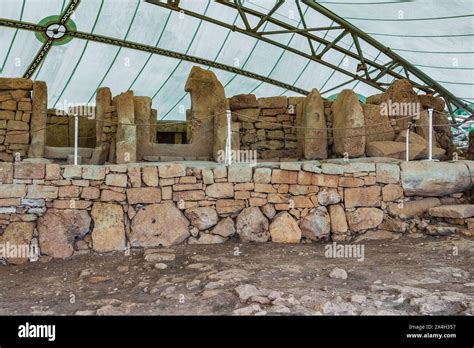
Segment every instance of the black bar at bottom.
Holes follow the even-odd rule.
[[[307,344],[330,344],[407,344],[419,346],[449,345],[451,347],[461,346],[472,347],[474,340],[474,317],[347,317],[343,316],[333,317],[324,316],[304,317],[233,317],[185,316],[147,317],[139,316],[91,317],[37,316],[33,317],[17,316],[2,316],[0,320],[0,344],[1,348],[19,345],[88,345],[121,345],[139,346],[145,344],[165,345],[170,344],[217,344],[221,345],[236,344],[282,344],[292,346]],[[52,335],[52,328],[42,325],[54,325],[54,341]],[[44,337],[30,337],[42,333]]]

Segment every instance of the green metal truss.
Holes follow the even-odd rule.
[[[267,43],[330,68],[349,77],[349,80],[331,89],[339,88],[356,81],[364,83],[381,91],[385,91],[389,85],[380,81],[382,77],[389,76],[394,79],[409,79],[415,89],[444,98],[449,111],[454,115],[454,108],[464,110],[472,115],[467,119],[472,118],[474,111],[470,106],[409,62],[361,30],[313,0],[295,0],[302,27],[297,27],[277,19],[275,15],[279,7],[283,4],[285,0],[277,0],[272,8],[265,13],[243,6],[241,0],[215,0],[215,3],[235,10],[242,20],[243,25],[239,27],[233,23],[229,23],[179,7],[179,0],[168,1],[152,0],[144,0],[148,3],[200,19]],[[210,60],[156,47],[120,39],[77,31],[68,30],[65,34],[72,37],[152,53],[211,67],[241,75],[305,95],[307,91],[289,84],[239,68],[215,62]],[[294,48],[272,39],[272,35],[289,34],[299,35],[307,41],[310,49],[310,53]],[[325,56],[330,50],[334,50],[359,62],[355,72],[325,60]],[[316,11],[337,25],[314,28],[308,27],[301,4],[305,5],[311,10],[306,12],[306,16],[314,15]],[[55,38],[50,38],[43,45],[31,63],[24,76],[30,78],[47,54]],[[47,28],[31,23],[6,19],[0,19],[0,26],[4,26],[33,31],[40,31],[45,32]],[[361,42],[372,47],[390,59],[387,63],[381,64],[365,56],[361,47]],[[71,0],[62,14],[58,24],[64,24],[79,4],[81,0]],[[332,30],[340,31],[333,40],[329,40],[322,36],[318,36],[318,32]],[[352,40],[352,44],[356,49],[356,53],[339,44],[343,38]],[[264,30],[266,22],[282,29],[269,31]],[[253,28],[248,19],[249,15],[259,20]],[[411,76],[415,76],[421,83],[416,82]],[[452,114],[453,122],[457,121]]]

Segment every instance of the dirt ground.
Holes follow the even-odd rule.
[[[325,243],[286,245],[268,243],[256,244],[227,243],[216,245],[182,245],[167,249],[155,249],[144,258],[143,250],[132,250],[129,256],[120,253],[104,254],[89,253],[66,260],[40,261],[23,265],[0,265],[0,315],[117,315],[121,314],[142,315],[225,315],[235,314],[256,315],[373,315],[409,314],[474,315],[474,286],[471,272],[474,262],[474,240],[456,236],[439,238],[408,234],[396,240],[364,240],[364,261],[358,261],[354,258],[329,258],[325,256]]]

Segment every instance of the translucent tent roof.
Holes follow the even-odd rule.
[[[385,0],[328,0],[324,1],[262,0],[219,1],[197,0],[166,1],[152,0],[1,0],[0,7],[0,75],[7,77],[23,76],[30,70],[32,79],[47,81],[50,107],[62,108],[68,103],[94,103],[95,92],[100,85],[110,87],[114,95],[130,89],[136,94],[152,97],[159,119],[183,120],[190,101],[183,88],[192,65],[199,65],[212,70],[225,87],[227,96],[252,92],[258,96],[299,95],[316,87],[326,98],[348,87],[364,97],[381,92],[398,76],[407,77],[422,87],[433,85],[411,71],[416,69],[461,101],[471,104],[474,100],[474,0],[393,1]],[[362,34],[355,33],[325,14],[314,9],[312,4],[320,5],[374,39],[411,64],[408,70],[405,64],[395,62],[389,53],[371,45]],[[56,40],[48,41],[47,27],[59,21],[67,18],[66,29],[49,27]],[[72,16],[67,17],[68,10],[73,9]]]

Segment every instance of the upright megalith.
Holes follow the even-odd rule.
[[[405,79],[395,81],[380,97],[380,105],[382,109],[382,113],[389,116],[389,118],[395,121],[394,129],[396,133],[407,128],[409,122],[411,122],[411,117],[415,116],[422,111],[421,104],[418,96],[413,89],[409,80]]]
[[[363,110],[354,91],[346,89],[340,93],[332,105],[333,121],[333,137],[334,135],[333,149],[334,153],[340,156],[359,157],[364,155],[365,151],[365,131],[364,126],[365,126]]]
[[[41,81],[35,81],[33,84],[32,105],[31,124],[30,128],[31,134],[31,143],[29,147],[28,157],[33,158],[44,158],[44,150],[46,142],[46,130],[45,128],[47,120],[47,86],[45,82]]]
[[[142,96],[135,96],[134,100],[135,122],[137,126],[136,133],[137,147],[136,145],[137,160],[141,161],[147,149],[150,145],[150,135],[153,127],[150,122],[152,113],[151,109],[152,101],[150,97]]]
[[[96,146],[93,152],[90,162],[92,164],[104,164],[107,159],[109,152],[110,144],[106,140],[106,136],[103,131],[105,127],[110,126],[110,124],[105,123],[105,116],[112,103],[112,95],[110,89],[106,87],[102,87],[97,90],[96,95],[95,120],[96,118]]]
[[[366,143],[377,141],[391,141],[394,139],[395,135],[388,115],[383,115],[381,111],[381,107],[379,105],[371,104],[362,104],[364,115],[364,119],[366,138]]]
[[[218,160],[219,151],[224,151],[227,134],[227,128],[226,111],[228,108],[228,104],[223,87],[213,72],[194,66],[191,71],[185,86],[185,90],[191,94],[191,140],[196,149],[202,149],[208,156],[212,155],[214,159]]]
[[[116,139],[116,152],[115,150],[116,163],[120,164],[125,163],[131,163],[136,162],[137,152],[136,148],[137,143],[135,119],[134,98],[133,91],[128,91],[118,95],[114,99],[117,113],[118,121]]]
[[[318,159],[324,159],[328,157],[327,144],[327,126],[324,111],[324,102],[317,89],[313,89],[309,95],[306,98],[303,104],[303,110],[301,120],[301,138],[303,154],[304,158],[309,160]]]

